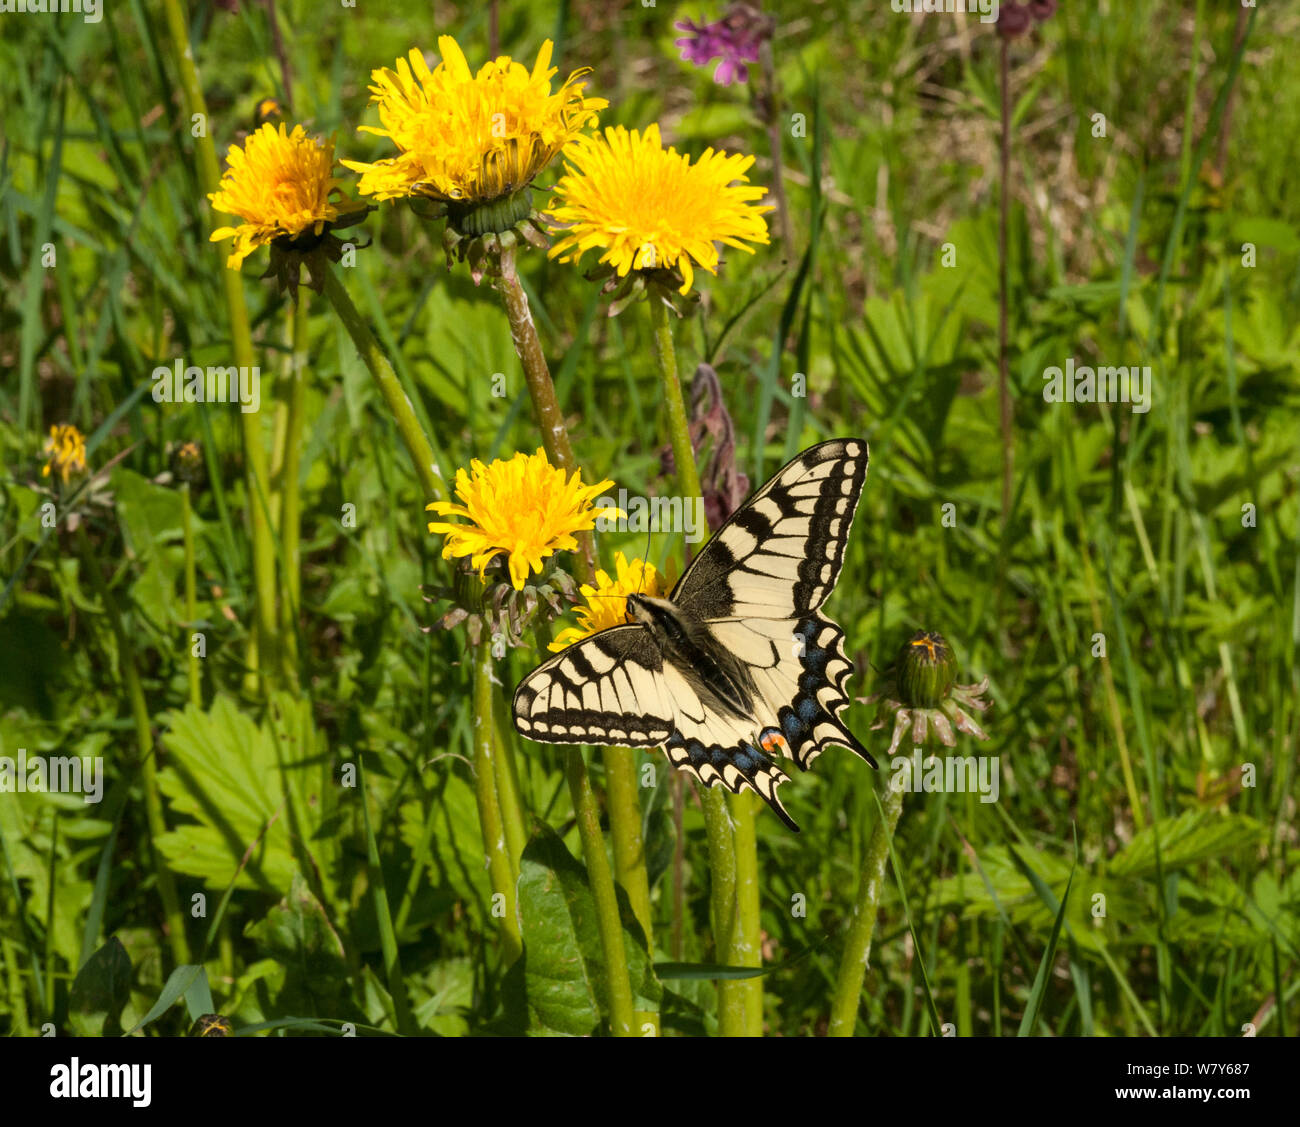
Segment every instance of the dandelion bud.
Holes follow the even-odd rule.
[[[909,708],[919,707],[928,708],[938,707],[948,695],[956,676],[956,662],[944,638],[938,633],[919,631],[901,649],[896,659],[898,686],[902,703]]]

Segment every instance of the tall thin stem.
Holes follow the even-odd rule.
[[[648,952],[652,957],[654,952],[651,905],[634,749],[606,746],[601,749],[606,781],[606,799],[609,815],[616,878],[627,894],[632,911],[644,933]],[[636,1017],[638,1029],[647,1023],[654,1026],[657,1036],[659,1029],[658,1014],[638,1011]]]
[[[1000,46],[1001,116],[1000,149],[999,280],[999,410],[1002,452],[1002,511],[1004,528],[1010,517],[1014,464],[1011,404],[1008,369],[1008,255],[1007,251],[1010,175],[1010,141],[1011,115],[1009,81],[1009,40],[1001,37]]]
[[[636,1032],[634,1007],[628,964],[614,883],[599,824],[599,813],[586,768],[585,753],[581,748],[573,748],[566,755],[566,772],[577,819],[590,886],[596,907],[598,929],[605,958],[609,996],[608,1003],[612,1030],[615,1036],[633,1036]]]
[[[136,764],[140,769],[149,841],[149,850],[165,920],[167,939],[175,965],[184,965],[190,962],[189,948],[175,880],[160,851],[159,842],[167,830],[158,782],[154,741],[131,633],[125,628],[117,601],[100,573],[99,561],[83,525],[79,527],[81,555],[93,587],[101,601],[118,649],[118,670],[130,705],[136,738]]]
[[[199,658],[194,649],[192,634],[196,619],[196,570],[190,485],[187,481],[181,485],[184,552],[184,579],[185,609],[187,630],[184,643],[188,651],[188,667],[190,702],[195,709],[201,708],[202,700]]]
[[[254,582],[256,593],[255,629],[250,641],[248,660],[250,687],[256,687],[256,673],[259,668],[276,674],[276,580],[274,545],[267,506],[269,475],[258,412],[239,412],[245,459],[248,516],[252,548]],[[208,125],[208,116],[181,0],[163,0],[172,42],[174,60],[180,79],[184,111],[189,118],[197,115]],[[239,271],[223,267],[221,272],[229,319],[236,366],[250,371],[255,367],[249,319]],[[202,191],[209,195],[218,189],[221,176],[210,128],[204,128],[195,139],[198,177]]]
[[[522,366],[544,448],[551,463],[571,475],[580,471],[529,303],[518,275],[515,247],[500,252],[500,271],[493,283],[502,295],[516,353]],[[651,939],[649,884],[643,844],[634,757],[629,750],[607,748],[602,752],[608,786],[606,799],[614,847],[615,871],[650,944]],[[579,550],[575,555],[576,570],[581,581],[592,582],[595,570],[595,544],[589,532],[578,532]],[[658,1025],[655,1015],[644,1015],[643,1020]],[[574,751],[570,757],[581,759],[581,753]]]
[[[832,1001],[829,1036],[848,1037],[853,1036],[889,854],[889,842],[899,821],[903,805],[903,790],[888,784],[882,806],[884,817],[877,820],[869,842],[853,917],[841,959]]]
[[[737,884],[757,889],[757,863],[752,808],[747,801],[733,802],[730,814],[723,790],[709,786],[702,794],[711,871],[711,919],[717,961],[730,965],[759,965],[761,958],[756,895],[740,898]],[[679,486],[687,498],[702,495],[679,378],[668,308],[662,302],[651,300],[655,353],[662,380],[670,436]],[[751,1015],[761,1012],[761,978],[719,981],[719,1028],[724,1036],[761,1035],[761,1016],[756,1029]],[[737,825],[745,856],[741,858],[733,825]]]
[[[500,252],[500,272],[494,283],[501,293],[509,322],[514,348],[522,366],[545,452],[550,462],[571,475],[579,469],[549,369],[527,298],[517,273],[515,247]],[[594,542],[589,532],[580,532],[576,534],[580,546],[579,558],[581,578],[589,582],[595,570]]]
[[[643,930],[649,950],[653,953],[652,924],[648,880],[624,882],[624,874],[645,873],[644,839],[641,830],[640,801],[634,749],[621,747],[603,747],[601,751],[606,777],[606,796],[609,809],[627,813],[628,817],[611,818],[611,833],[616,872],[627,893],[632,910]]]
[[[765,40],[760,49],[760,62],[764,78],[765,92],[760,96],[763,101],[762,112],[767,127],[772,163],[772,193],[775,200],[783,254],[792,254],[793,227],[784,182],[782,120],[781,122],[779,81],[770,40]]]
[[[501,727],[494,712],[493,720],[494,752],[494,778],[502,820],[508,854],[514,879],[518,879],[521,856],[526,844],[527,836],[518,794],[512,747],[509,736]]]
[[[503,965],[514,963],[523,950],[516,908],[516,887],[497,793],[495,760],[497,756],[493,703],[493,660],[487,639],[473,647],[473,722],[472,733],[476,796],[484,846],[491,882],[494,915],[500,895]]]
[[[387,356],[334,272],[322,258],[309,259],[309,268],[351,337],[358,353],[370,372],[397,426],[400,436],[410,455],[422,491],[429,501],[446,500],[446,492],[429,439],[418,421],[413,407]]]
[[[281,613],[286,674],[293,683],[298,680],[298,621],[301,593],[301,515],[300,474],[306,391],[306,365],[308,354],[308,291],[300,286],[291,319],[288,412],[280,486],[281,496],[281,553],[285,579]]]

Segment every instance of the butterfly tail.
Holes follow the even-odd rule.
[[[835,724],[838,730],[837,735],[832,737],[827,742],[848,748],[863,759],[872,769],[879,769],[876,760],[855,736],[842,724],[836,720]]]
[[[678,733],[664,745],[673,766],[686,771],[707,786],[720,785],[738,795],[747,786],[760,796],[788,828],[798,834],[799,827],[786,811],[777,792],[780,785],[788,781],[788,776],[766,753],[748,743],[726,750],[716,746],[707,748],[698,740],[682,738]]]

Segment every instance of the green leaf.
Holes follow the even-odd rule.
[[[295,872],[289,894],[260,921],[245,928],[245,936],[257,941],[259,952],[269,956],[284,966],[286,974],[276,999],[278,1009],[310,1013],[320,1016],[343,1016],[338,1006],[348,987],[348,971],[343,944],[320,903],[299,874]]]
[[[162,740],[170,755],[168,767],[159,773],[159,785],[175,813],[193,821],[163,834],[158,844],[172,869],[204,880],[210,888],[224,890],[240,871],[234,887],[283,894],[299,867],[291,844],[309,842],[320,820],[321,802],[311,803],[306,768],[319,755],[310,723],[301,703],[277,699],[275,707],[282,731],[290,714],[296,722],[294,739],[282,739],[277,750],[275,721],[259,724],[226,696],[217,696],[208,712],[190,706],[165,718],[168,729]]]
[[[215,1009],[205,967],[201,973],[184,993],[187,1010],[191,1021],[195,1021],[201,1016],[214,1013]]]
[[[184,964],[174,969],[168,978],[157,1000],[146,1014],[129,1033],[134,1033],[156,1020],[183,996],[189,997],[189,993],[201,976],[206,979],[206,970],[200,965]]]
[[[539,827],[523,852],[517,891],[519,921],[525,948],[525,989],[530,1020],[529,1033],[591,1035],[599,1025],[600,947],[595,904],[588,887],[585,868],[570,855],[560,839],[546,827]]]
[[[1163,865],[1166,872],[1190,866],[1208,859],[1222,857],[1232,852],[1259,843],[1266,831],[1261,824],[1244,815],[1193,809],[1145,828],[1108,862],[1109,875],[1133,878],[1152,876],[1156,873],[1156,843],[1158,834]]]
[[[1239,217],[1232,222],[1233,239],[1237,242],[1249,242],[1272,248],[1289,255],[1300,249],[1300,237],[1294,227],[1282,220],[1270,217]]]
[[[112,473],[111,479],[116,501],[115,507],[127,549],[142,565],[133,589],[135,602],[157,626],[166,626],[178,619],[176,592],[182,559],[180,551],[164,549],[165,542],[180,539],[183,535],[181,496],[176,490],[163,487],[120,465]]]
[[[587,1035],[596,1030],[607,993],[607,969],[599,934],[596,909],[585,866],[575,859],[552,829],[539,825],[523,853],[518,888],[518,911],[524,947],[524,983],[531,1033]],[[663,990],[650,959],[644,935],[621,888],[617,892],[623,935],[623,946],[637,1010],[657,1012]]]
[[[92,954],[77,974],[69,995],[69,1020],[79,1035],[117,1036],[121,1034],[120,1015],[130,996],[132,964],[120,940],[115,935]]]

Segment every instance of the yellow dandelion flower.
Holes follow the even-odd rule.
[[[626,597],[631,594],[642,594],[657,597],[667,595],[670,584],[654,565],[638,558],[630,562],[621,551],[615,557],[616,577],[612,578],[603,570],[596,571],[596,585],[583,584],[579,592],[587,598],[588,606],[576,609],[580,625],[566,628],[549,645],[550,651],[559,651],[592,634],[611,627],[633,621],[626,608]]]
[[[755,158],[707,149],[694,164],[673,148],[664,149],[657,124],[642,133],[619,126],[606,129],[603,136],[580,137],[565,153],[566,173],[559,182],[547,214],[559,239],[549,252],[563,261],[578,260],[590,249],[602,248],[600,263],[612,265],[621,277],[640,269],[679,269],[684,280],[679,292],[686,294],[692,286],[695,266],[717,274],[719,243],[752,252],[747,243],[769,243],[764,213],[772,207],[754,204],[767,190],[747,183],[746,175]]]
[[[80,474],[86,471],[86,457],[85,438],[78,428],[70,424],[51,425],[49,436],[44,445],[44,453],[49,456],[49,460],[42,469],[42,476],[48,476],[55,471],[65,484],[73,474]]]
[[[363,131],[390,138],[400,154],[371,164],[345,161],[345,166],[361,173],[360,192],[383,200],[417,195],[444,201],[487,202],[524,189],[577,134],[594,123],[598,111],[608,104],[605,100],[584,96],[586,70],[576,71],[552,93],[551,40],[544,41],[532,70],[504,55],[485,64],[474,75],[454,37],[443,36],[437,41],[442,60],[432,72],[418,49],[396,62],[396,71],[385,68],[372,71],[372,103],[377,105],[383,128],[361,127]]]
[[[211,242],[233,237],[236,243],[226,262],[229,269],[238,269],[244,258],[261,246],[283,238],[293,239],[306,234],[322,236],[327,226],[366,207],[341,195],[342,180],[333,177],[334,143],[311,138],[299,124],[290,135],[282,122],[278,128],[268,122],[247,137],[242,148],[233,144],[228,151],[226,169],[217,191],[208,197],[215,210],[240,217],[247,222],[233,227],[222,227],[211,233]]]
[[[470,473],[458,468],[455,492],[463,503],[433,502],[426,508],[443,516],[453,515],[466,518],[470,524],[430,522],[429,532],[446,536],[442,558],[469,556],[482,579],[488,564],[499,555],[505,554],[513,588],[521,590],[530,572],[542,573],[542,560],[558,551],[572,551],[578,546],[573,533],[593,529],[597,518],[624,515],[616,506],[595,507],[592,502],[614,483],[608,480],[592,485],[583,485],[580,470],[568,478],[564,470],[551,465],[540,447],[534,455],[516,454],[509,460],[495,460],[489,466],[473,459]]]

